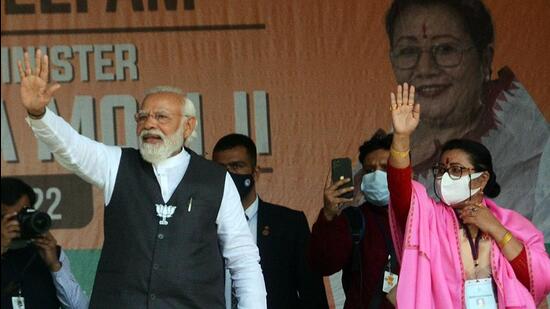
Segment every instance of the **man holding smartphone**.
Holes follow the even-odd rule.
[[[393,308],[394,287],[398,280],[398,266],[393,247],[388,220],[388,206],[389,195],[386,172],[387,163],[390,153],[392,135],[380,130],[359,148],[359,161],[361,162],[363,175],[359,184],[366,202],[357,207],[348,207],[354,200],[350,195],[355,187],[346,185],[351,182],[351,166],[340,159],[333,160],[332,173],[340,173],[328,177],[324,191],[324,205],[313,228],[308,255],[312,269],[327,277],[343,269],[342,282],[346,299],[344,309],[383,308]],[[349,171],[341,171],[342,166],[348,166]]]
[[[305,252],[310,235],[309,227],[304,213],[281,206],[268,203],[260,199],[256,192],[255,184],[259,177],[259,169],[257,165],[257,153],[255,144],[248,136],[237,134],[230,134],[221,138],[216,144],[213,151],[213,160],[226,168],[233,179],[239,192],[252,235],[257,244],[259,249],[267,293],[267,307],[271,309],[312,308],[328,308],[322,277],[311,272],[308,267],[305,260]],[[230,294],[230,282],[226,282],[226,294]],[[231,302],[234,307],[235,302],[228,301],[230,297],[226,296],[228,307]]]

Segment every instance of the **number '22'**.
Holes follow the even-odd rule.
[[[46,198],[48,200],[53,200],[49,206],[47,212],[50,216],[52,220],[62,220],[62,214],[58,213],[53,213],[59,205],[61,200],[61,190],[56,187],[51,187],[46,190],[46,194],[41,188],[32,188],[37,195],[37,199],[35,205],[34,203],[34,208],[38,210],[44,203]]]

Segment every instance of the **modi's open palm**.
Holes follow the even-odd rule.
[[[416,128],[418,126],[420,113],[420,105],[414,103],[415,88],[411,84],[410,88],[406,82],[402,85],[404,86],[398,85],[396,94],[391,93],[391,104],[390,108],[392,117],[392,121],[394,133],[401,134],[410,135]]]
[[[49,102],[54,92],[61,87],[59,84],[48,85],[49,68],[48,57],[47,55],[42,56],[41,51],[37,50],[35,57],[35,66],[34,71],[31,67],[28,51],[24,53],[24,63],[18,62],[18,67],[21,78],[21,84],[20,93],[22,102],[24,106],[29,112],[34,113],[42,111]]]

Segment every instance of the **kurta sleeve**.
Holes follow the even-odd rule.
[[[402,169],[396,168],[388,164],[387,170],[388,180],[388,185],[390,193],[390,198],[397,223],[402,232],[405,228],[408,214],[410,207],[412,188],[411,175],[412,177],[412,169],[410,166]]]

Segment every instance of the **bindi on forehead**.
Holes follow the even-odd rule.
[[[427,39],[427,26],[425,20],[422,24],[422,37],[423,39]]]

